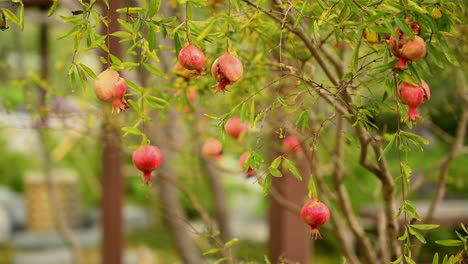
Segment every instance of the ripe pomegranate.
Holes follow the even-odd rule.
[[[202,146],[202,155],[206,157],[212,158],[216,161],[220,161],[222,152],[223,151],[223,147],[221,142],[214,138],[208,138],[204,143]]]
[[[151,185],[152,183],[152,177],[151,172],[156,169],[160,167],[163,157],[161,152],[158,147],[150,145],[141,146],[133,152],[132,158],[134,164],[137,169],[143,172],[143,183]]]
[[[179,62],[185,69],[198,71],[200,74],[204,74],[204,73],[206,69],[202,67],[205,63],[206,59],[204,54],[202,50],[190,43],[189,44],[181,50],[178,57]]]
[[[238,139],[243,132],[247,130],[248,126],[247,124],[241,122],[239,117],[232,117],[230,118],[229,118],[225,125],[226,133],[230,136],[235,139]]]
[[[249,157],[251,153],[247,151],[248,152],[245,152],[240,156],[239,163],[242,170],[243,172],[244,170],[244,166],[246,161]],[[249,176],[253,176],[255,174],[255,170],[251,167],[249,165],[249,168],[247,170],[247,175]]]
[[[313,195],[310,201],[305,204],[301,210],[301,217],[303,221],[311,227],[311,237],[316,239],[321,237],[319,232],[318,227],[326,223],[330,218],[330,212],[327,206],[321,202],[317,200]]]
[[[126,83],[124,79],[120,77],[118,72],[109,68],[108,68],[97,76],[94,85],[94,90],[97,96],[101,101],[113,103],[112,114],[115,110],[118,114],[121,110],[125,110],[128,106],[126,103],[124,96],[126,92]]]
[[[416,36],[414,40],[411,39],[398,28],[395,29],[398,35],[398,39],[396,39],[392,36],[389,37],[390,49],[393,55],[401,59],[397,63],[396,67],[402,69],[406,69],[406,61],[417,61],[423,58],[426,54],[426,47],[425,42],[422,38],[418,36],[420,32],[420,27],[418,23],[412,22],[407,21]]]
[[[302,151],[301,148],[300,144],[298,140],[295,136],[289,136],[285,138],[283,142],[283,147],[285,152],[299,153]]]
[[[420,80],[422,81],[422,86],[414,86],[410,84],[403,82],[399,82],[399,87],[398,96],[402,103],[409,107],[407,119],[414,121],[418,118],[422,117],[418,115],[417,108],[418,106],[423,103],[424,99],[429,100],[431,96],[430,93],[430,88],[424,80]]]
[[[231,85],[235,82],[242,77],[243,71],[243,66],[240,60],[229,52],[227,52],[215,60],[212,66],[211,72],[213,76],[219,82],[212,87],[216,87],[216,92],[223,91],[223,93],[226,89],[226,85]]]

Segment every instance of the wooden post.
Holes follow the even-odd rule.
[[[272,263],[277,263],[281,259],[296,263],[307,264],[311,263],[311,251],[310,228],[302,222],[299,214],[295,214],[280,205],[270,195],[269,200],[269,212],[268,216],[269,224],[269,238],[268,245],[269,253],[269,258]],[[282,197],[290,202],[295,204],[301,208],[308,193],[307,185],[310,175],[310,170],[305,157],[300,154],[287,154],[287,158],[294,161],[303,178],[302,181],[297,180],[289,171],[282,169],[283,178],[272,177],[271,188],[275,188]],[[282,154],[275,146],[270,146],[273,159]],[[273,133],[271,142],[275,142],[281,146],[281,142],[277,135]]]
[[[102,128],[102,183],[103,189],[102,212],[102,264],[122,264],[124,234],[122,216],[123,185],[122,162],[122,153],[118,127],[113,123],[113,117],[109,116],[109,112],[105,113]],[[116,21],[119,15],[115,10],[123,7],[123,0],[109,0],[110,9],[108,14],[109,26],[109,32],[112,33],[119,30],[119,23]],[[111,54],[121,58],[121,49],[117,38],[110,35],[109,42],[109,49]]]

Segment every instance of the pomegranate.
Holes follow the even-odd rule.
[[[289,136],[285,138],[283,142],[283,147],[285,152],[299,153],[302,151],[298,139],[294,136]]]
[[[223,147],[221,142],[214,138],[208,138],[204,143],[202,146],[202,155],[206,157],[212,158],[216,161],[220,161],[222,152],[223,151]]]
[[[223,93],[226,89],[226,85],[231,85],[242,77],[243,71],[243,66],[240,60],[229,52],[227,52],[215,60],[212,67],[211,71],[213,76],[218,82],[218,83],[212,87],[216,87],[216,92],[223,91]]]
[[[422,117],[418,115],[417,108],[418,106],[423,103],[424,99],[429,100],[431,96],[430,93],[430,88],[424,80],[420,80],[422,81],[422,86],[414,86],[410,84],[404,82],[400,82],[399,87],[398,96],[402,103],[409,107],[408,114],[406,120],[410,120],[414,121],[418,118]]]
[[[326,223],[330,218],[330,212],[327,206],[323,203],[319,201],[313,196],[312,196],[310,201],[305,204],[301,210],[301,217],[303,221],[311,227],[311,237],[316,239],[321,237],[319,232],[318,227]]]
[[[178,58],[179,62],[185,69],[192,70],[197,70],[200,74],[204,74],[204,73],[206,69],[202,67],[205,63],[206,59],[204,54],[202,50],[190,43],[180,51]]]
[[[246,161],[249,157],[251,153],[247,151],[248,152],[245,152],[240,156],[239,163],[242,170],[243,171],[244,171],[245,163]],[[249,168],[247,170],[247,175],[249,176],[253,176],[255,174],[255,170],[251,167],[249,165]]]
[[[392,36],[389,37],[390,47],[392,54],[400,59],[397,63],[396,67],[402,69],[406,69],[406,61],[417,61],[423,58],[426,54],[426,47],[425,42],[422,38],[418,36],[420,32],[420,27],[418,23],[412,22],[407,21],[416,36],[414,40],[411,39],[398,28],[395,29],[398,35],[398,39],[396,39]]]
[[[97,76],[94,85],[94,90],[97,96],[101,101],[108,102],[112,102],[113,104],[112,112],[116,111],[118,114],[121,110],[125,110],[128,106],[126,103],[124,96],[126,92],[126,83],[124,79],[120,77],[118,72],[109,68],[108,68]]]
[[[241,122],[239,117],[232,117],[230,118],[229,118],[225,125],[225,128],[228,135],[235,139],[238,139],[243,132],[247,130],[248,126],[247,124]]]
[[[151,185],[152,183],[152,177],[151,172],[156,169],[160,167],[163,157],[161,152],[158,147],[150,145],[141,146],[133,152],[132,158],[134,164],[137,169],[143,172],[143,183]]]

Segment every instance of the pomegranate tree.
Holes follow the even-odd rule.
[[[418,106],[423,103],[425,99],[429,100],[431,96],[429,87],[425,81],[421,80],[423,86],[417,86],[409,84],[403,81],[399,83],[399,87],[398,96],[401,102],[409,107],[407,119],[414,121],[418,118],[422,117],[418,115],[417,108]]]
[[[330,218],[330,212],[327,206],[323,203],[319,201],[316,197],[312,196],[310,201],[305,204],[301,210],[301,217],[303,221],[311,227],[311,237],[316,239],[321,237],[319,232],[318,227],[326,223]]]
[[[112,102],[113,106],[112,108],[112,112],[116,111],[118,114],[121,110],[125,110],[128,106],[126,103],[124,96],[126,92],[126,83],[124,79],[120,77],[118,72],[109,68],[108,68],[97,76],[94,85],[94,90],[99,100],[106,102]]]
[[[151,172],[156,169],[160,167],[163,157],[161,152],[158,147],[150,145],[141,146],[133,152],[132,159],[134,164],[137,169],[143,172],[143,183],[151,185],[152,181],[152,176]]]
[[[213,64],[211,69],[212,75],[218,82],[218,83],[212,87],[216,87],[216,92],[225,91],[227,85],[231,85],[242,77],[243,71],[243,66],[240,60],[229,52],[227,52],[215,60]]]

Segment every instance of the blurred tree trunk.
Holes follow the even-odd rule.
[[[175,173],[173,169],[174,164],[172,161],[172,144],[177,144],[183,141],[179,138],[182,134],[175,131],[182,131],[177,123],[178,117],[174,112],[169,112],[170,117],[168,123],[163,127],[155,127],[145,131],[153,145],[158,146],[164,155],[162,164],[157,173],[162,175],[162,177],[158,177],[155,185],[159,193],[163,208],[162,212],[167,223],[175,245],[176,250],[180,257],[183,263],[197,264],[202,263],[199,253],[189,229],[190,225],[179,198],[177,188],[165,178],[172,178],[177,181]]]
[[[103,117],[102,132],[101,143],[102,141],[102,181],[103,189],[102,212],[102,264],[122,264],[124,232],[122,220],[123,188],[122,159],[121,140],[120,142],[119,130],[113,118],[110,116],[109,111],[106,111]],[[119,14],[115,10],[124,6],[122,0],[109,0],[110,10],[108,11],[109,29],[110,34],[121,29],[117,20]],[[121,58],[121,49],[118,38],[109,35],[109,49],[111,54]],[[103,107],[111,107],[107,105]]]
[[[268,215],[269,225],[269,237],[268,246],[269,258],[274,264],[281,260],[297,262],[302,264],[311,263],[311,248],[310,229],[301,219],[299,214],[295,214],[286,208],[282,206],[270,195],[269,198],[269,211]],[[308,182],[310,175],[310,169],[308,165],[308,160],[301,154],[290,153],[285,156],[295,163],[303,178],[301,182],[297,179],[286,169],[281,169],[283,177],[272,177],[271,188],[273,188],[286,200],[301,208],[308,193]],[[281,148],[282,144],[282,140],[276,132],[282,120],[289,120],[282,111],[276,111],[275,122],[270,123],[272,130],[270,144],[270,159],[272,162],[275,158],[284,153]]]

